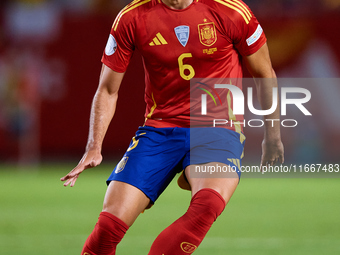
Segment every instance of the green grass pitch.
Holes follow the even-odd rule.
[[[301,255],[340,254],[340,179],[248,179],[244,178],[223,213],[217,220],[201,245],[194,254],[199,255],[220,255],[224,254],[243,255],[291,254]],[[19,170],[5,165],[0,165],[0,255],[69,255],[80,254],[83,243],[93,228],[101,209],[106,186],[105,181],[114,165],[105,165],[86,171],[82,174],[73,188],[64,188],[59,178],[67,173],[73,166],[64,164],[49,164],[36,169]],[[146,254],[152,242],[159,232],[185,212],[190,199],[189,192],[180,190],[174,181],[152,208],[140,216],[118,246],[117,254],[136,255]]]

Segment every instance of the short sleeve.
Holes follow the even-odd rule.
[[[235,19],[233,21],[234,26],[233,27],[232,38],[231,38],[233,42],[235,47],[242,56],[247,56],[252,54],[259,50],[266,42],[267,40],[265,36],[264,32],[261,26],[249,7],[244,4],[246,10],[242,14],[244,15],[235,15]]]
[[[102,63],[104,64],[113,70],[120,73],[125,72],[135,49],[134,42],[133,24],[129,18],[124,15],[122,18],[119,13],[113,25],[102,57]]]

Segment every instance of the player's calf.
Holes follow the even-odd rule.
[[[157,255],[161,254],[176,255],[185,255],[190,254],[195,251],[216,219],[222,212],[226,205],[225,201],[219,193],[212,189],[202,189],[195,194],[186,213],[167,228],[158,236],[152,245],[149,255]]]
[[[117,244],[120,242],[129,227],[121,220],[115,216],[107,212],[101,212],[97,223],[93,231],[85,242],[81,255],[114,255],[115,253]]]

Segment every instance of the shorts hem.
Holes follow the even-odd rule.
[[[157,197],[154,199],[150,198],[152,197],[148,195],[146,191],[136,185],[123,180],[115,179],[108,179],[106,182],[107,186],[111,183],[109,182],[116,181],[128,184],[138,189],[145,194],[146,197],[149,198],[151,203],[154,204],[158,197]]]

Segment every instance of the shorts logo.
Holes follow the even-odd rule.
[[[184,47],[186,46],[189,38],[189,34],[190,30],[189,26],[185,26],[181,25],[183,26],[179,26],[174,29],[175,31],[175,33],[179,41],[182,45]]]
[[[217,37],[216,30],[215,26],[213,22],[208,23],[200,24],[198,26],[198,30],[200,41],[204,46],[211,46],[217,41]]]
[[[197,246],[187,242],[182,242],[180,245],[181,249],[186,253],[190,253],[194,252],[197,248]]]
[[[115,173],[117,174],[123,171],[125,167],[128,160],[128,157],[126,156],[124,156],[118,164],[116,168]]]
[[[109,38],[107,42],[107,44],[105,48],[105,54],[108,56],[110,56],[114,54],[117,48],[117,43],[114,37],[110,34]]]

